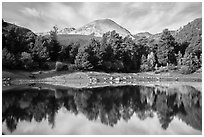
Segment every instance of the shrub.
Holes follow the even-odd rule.
[[[33,69],[32,63],[33,65],[33,60],[31,54],[26,52],[22,52],[21,55],[20,60],[22,63],[24,68],[27,69]]]
[[[12,68],[12,69],[16,68],[17,64],[15,56],[11,53],[5,48],[2,50],[2,66],[8,68]]]
[[[116,60],[116,61],[112,63],[112,70],[116,71],[117,72],[118,72],[124,69],[124,65],[122,61]]]
[[[55,69],[56,67],[56,62],[46,62],[47,66],[48,64],[48,69],[51,70]]]
[[[177,70],[178,67],[172,64],[171,63],[168,67],[168,70]]]
[[[155,64],[155,60],[154,53],[152,52],[149,54],[148,55],[146,59],[145,55],[142,55],[141,62],[140,70],[143,71],[152,71],[156,68],[154,68]]]
[[[202,73],[202,67],[197,70],[196,69],[196,73]]]
[[[57,71],[69,70],[68,69],[68,65],[64,63],[60,62],[56,62],[55,69]]]
[[[153,73],[158,74],[164,72],[168,72],[168,68],[166,67],[161,67]]]
[[[106,71],[110,71],[113,65],[112,66],[112,62],[108,61],[106,61],[103,63],[103,67]]]
[[[70,72],[75,71],[77,70],[77,66],[74,64],[69,64],[68,67],[68,71],[72,71]]]
[[[45,63],[41,64],[40,68],[43,70],[49,70],[49,65],[46,61]]]
[[[188,66],[191,68],[193,69],[191,70],[196,70],[201,67],[201,65],[198,58],[195,53],[191,53],[189,54],[185,54],[184,56],[183,63],[182,61],[183,65]]]
[[[148,65],[147,64],[143,64],[140,66],[140,70],[144,72],[147,71],[148,71]]]
[[[168,68],[166,67],[160,67],[159,70],[161,72],[168,72]]]
[[[182,66],[180,72],[183,74],[190,74],[194,72],[196,71],[192,68],[194,67],[186,66]]]

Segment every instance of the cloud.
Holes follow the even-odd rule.
[[[129,14],[130,16],[128,20],[123,19],[123,25],[127,24],[126,25],[128,29],[131,29],[131,32],[136,33],[143,31],[148,31],[152,33],[156,33],[160,32],[165,28],[173,29],[177,29],[181,26],[182,26],[195,19],[196,18],[201,17],[202,15],[201,8],[202,10],[202,4],[200,3],[133,3],[131,7],[135,8],[141,12],[142,16],[138,16],[134,14],[133,15]],[[184,10],[190,7],[194,9],[189,13]],[[131,28],[131,25],[135,26]]]
[[[23,9],[22,12],[24,14],[28,16],[30,16],[39,17],[40,15],[40,11],[39,13],[36,9],[32,8],[27,8],[27,7]]]
[[[74,2],[58,3],[54,2],[48,3],[49,2],[15,3],[10,2],[8,3],[5,2],[2,4],[3,18],[7,21],[19,23],[19,24],[29,28],[35,32],[39,32],[51,30],[52,26],[57,25],[61,28],[66,27],[73,27],[78,28],[94,20],[99,19],[109,18],[113,20],[127,29],[134,34],[143,31],[147,31],[153,33],[161,32],[165,28],[173,29],[177,29],[198,17],[202,17],[202,2],[179,2],[181,3],[175,2],[128,2],[130,3],[124,2]]]

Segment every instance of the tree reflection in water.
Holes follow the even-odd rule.
[[[135,114],[139,119],[143,120],[149,117],[150,118],[154,117],[154,111],[158,116],[162,129],[167,129],[170,123],[176,115],[177,117],[195,129],[202,130],[202,109],[201,105],[202,103],[201,92],[193,87],[187,86],[180,86],[183,88],[171,88],[155,87],[133,86],[125,86],[121,87],[110,87],[91,89],[57,89],[53,90],[43,89],[40,90],[31,88],[29,89],[18,91],[13,90],[3,93],[2,121],[6,123],[7,127],[11,133],[16,129],[18,122],[23,121],[31,122],[34,118],[35,121],[40,122],[47,119],[50,125],[51,123],[52,129],[55,125],[55,118],[60,108],[65,107],[66,110],[76,115],[81,112],[88,119],[93,121],[99,119],[104,124],[110,126],[115,126],[120,119],[127,121]]]

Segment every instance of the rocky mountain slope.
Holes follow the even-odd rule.
[[[190,43],[195,40],[195,38],[201,37],[202,35],[202,18],[198,18],[194,20],[185,25],[180,27],[180,28],[176,30],[172,30],[170,31],[172,35],[175,39],[177,42],[182,43],[186,42]],[[149,39],[153,39],[158,40],[160,37],[162,33],[162,32],[160,33],[152,34],[148,32],[141,32],[136,34],[133,36],[137,39],[144,37],[148,38]]]
[[[161,37],[162,33],[163,32],[160,33],[152,34],[148,32],[142,32],[138,33],[134,35],[135,39],[139,39],[143,37],[145,37],[149,39],[153,39],[157,40]],[[170,32],[175,38],[176,34],[180,31],[179,30],[173,31],[175,30],[171,30]]]
[[[60,30],[59,29],[58,34],[68,34],[73,31],[77,29],[74,28],[65,28]]]
[[[14,33],[18,33],[20,35],[27,35],[27,33],[34,35],[35,35],[32,31],[26,28],[19,26],[16,25],[5,21],[3,19],[2,22],[2,35],[6,35],[10,33],[11,33],[11,31]]]
[[[187,49],[186,50],[187,53],[189,53],[193,52],[197,54],[197,56],[200,56],[202,52],[202,18],[198,18],[190,22],[186,25],[182,27],[180,31],[175,36],[176,41],[184,45],[188,45]]]
[[[58,30],[58,34],[68,34],[73,31],[77,29],[70,27],[72,28],[65,28]],[[38,35],[43,35],[41,36],[49,35],[50,34],[49,30],[48,32],[44,32],[36,33]]]
[[[96,20],[85,25],[80,28],[73,31],[68,34],[72,34],[89,35],[93,35],[97,37],[102,37],[104,33],[109,32],[107,31],[112,31],[114,30],[122,36],[124,37],[130,35],[128,36],[132,36],[130,32],[126,29],[121,26],[115,22],[109,19],[103,19],[99,20]]]
[[[8,49],[13,50],[11,51],[15,52],[19,49],[17,48],[21,49],[25,47],[24,46],[30,42],[34,42],[35,40],[36,34],[34,33],[30,30],[26,28],[20,26],[14,25],[16,24],[9,23],[3,20],[2,21],[2,45],[3,49],[5,47]]]
[[[194,20],[193,21],[188,23],[187,25],[183,26],[179,32],[179,34],[178,32],[175,36],[176,41],[177,41],[181,43],[188,42],[190,44],[196,43],[197,40],[202,38],[202,18],[198,18]]]

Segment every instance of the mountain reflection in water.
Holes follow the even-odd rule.
[[[177,88],[151,87],[139,86],[124,86],[120,87],[109,87],[90,89],[72,89],[74,88],[67,89],[38,89],[30,88],[16,91],[15,89],[5,92],[3,92],[2,99],[2,121],[9,132],[7,134],[13,133],[21,121],[31,122],[35,121],[39,123],[46,119],[52,128],[55,128],[56,117],[61,108],[66,108],[66,111],[76,115],[83,114],[88,120],[93,122],[99,120],[104,125],[110,126],[114,128],[120,120],[131,121],[131,118],[137,116],[142,121],[148,118],[153,118],[157,115],[161,128],[164,130],[168,129],[169,125],[176,117],[187,125],[198,131],[202,131],[202,99],[201,92],[195,88],[190,86],[181,86]],[[72,124],[68,120],[66,124]]]

